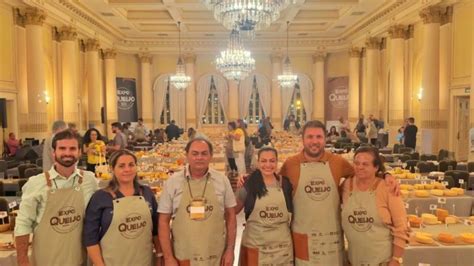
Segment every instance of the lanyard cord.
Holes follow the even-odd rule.
[[[194,199],[194,196],[193,196],[189,180],[190,178],[189,179],[186,175],[186,169],[185,167],[184,174],[184,175],[187,181],[189,193],[190,193],[191,199]],[[206,190],[209,177],[209,172],[206,176],[206,180],[204,188],[202,193],[201,198],[204,198],[205,192]]]

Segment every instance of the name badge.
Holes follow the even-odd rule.
[[[190,214],[190,219],[195,220],[201,220],[205,218],[205,200],[203,199],[195,199],[193,200],[192,200],[190,205],[190,209],[189,216]]]

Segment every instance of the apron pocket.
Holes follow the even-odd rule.
[[[181,266],[190,266],[191,264],[189,259],[187,260],[178,260],[178,265]]]
[[[308,261],[309,259],[309,255],[308,238],[307,234],[303,234],[294,232],[292,232],[294,246],[295,254],[295,258]]]
[[[240,264],[241,266],[254,265],[258,265],[259,259],[259,252],[258,248],[252,248],[241,245],[240,258]]]

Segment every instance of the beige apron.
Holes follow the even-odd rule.
[[[379,183],[379,178],[370,191],[352,191],[346,203],[344,203],[342,211],[342,226],[348,241],[349,247],[348,252],[350,261],[352,265],[365,265],[363,266],[379,265],[390,261],[392,256],[392,244],[393,238],[390,230],[383,222],[379,216],[377,209],[375,189]],[[352,190],[353,184],[350,185]],[[355,178],[352,180],[355,182]]]
[[[302,163],[300,167],[301,170],[298,185],[294,197],[294,219],[292,225],[293,239],[295,250],[295,265],[342,265],[343,261],[343,248],[342,233],[340,223],[340,204],[338,188],[333,179],[328,163],[320,162],[314,163]]]
[[[109,228],[100,242],[102,256],[106,265],[152,265],[153,255],[152,235],[153,225],[149,206],[142,196],[130,196],[117,199],[115,193],[111,192],[113,199],[113,217]]]
[[[288,212],[284,195],[281,187],[267,187],[268,193],[260,199],[257,197],[254,208],[246,222],[245,228],[243,232],[241,249],[240,254],[240,266],[267,265],[294,265],[293,252],[293,247],[289,225],[291,220],[291,213]]]
[[[34,231],[32,247],[33,264],[37,266],[49,265],[81,265],[83,262],[85,251],[82,244],[82,237],[83,219],[85,210],[84,203],[84,197],[80,187],[82,183],[82,171],[76,184],[76,178],[74,176],[73,187],[59,189],[53,180],[51,182],[49,172],[44,172],[48,189],[44,214],[40,222]],[[55,188],[53,186],[53,181]]]
[[[172,233],[174,254],[180,265],[200,265],[205,266],[220,265],[225,246],[225,222],[224,213],[217,199],[214,187],[209,175],[196,181],[188,177],[183,183],[183,191],[181,200],[175,216],[172,222]],[[197,198],[203,197],[206,199],[205,210],[205,217],[201,220],[191,220],[189,212],[192,197]]]

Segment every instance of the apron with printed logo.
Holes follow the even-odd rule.
[[[348,253],[351,264],[355,266],[364,265],[369,266],[374,265],[378,265],[389,262],[392,256],[392,246],[393,238],[390,230],[382,221],[377,211],[375,190],[380,180],[378,179],[370,191],[360,191],[352,190],[354,183],[351,184],[351,193],[343,207],[342,212],[342,226],[349,243]],[[355,182],[355,177],[352,181]]]
[[[284,195],[281,187],[267,187],[268,192],[264,197],[256,199],[255,206],[246,223],[242,238],[242,244],[240,254],[240,265],[244,266],[263,265],[294,265],[293,252],[293,247],[289,225],[291,220],[291,213],[288,212]]]
[[[36,228],[33,235],[32,252],[33,264],[37,266],[50,265],[81,265],[84,259],[85,251],[82,244],[82,237],[83,219],[85,210],[83,193],[80,186],[82,183],[82,173],[79,175],[77,185],[75,176],[72,188],[64,188],[58,189],[55,181],[50,179],[49,172],[44,172],[48,189],[44,213],[40,222]]]
[[[220,265],[221,259],[226,243],[226,236],[224,212],[221,208],[216,195],[213,183],[210,179],[209,174],[204,178],[196,180],[186,177],[186,181],[183,182],[183,191],[179,206],[173,219],[171,225],[174,254],[180,265],[207,266]],[[191,203],[195,198],[205,199],[203,217],[198,219],[191,219]]]
[[[300,175],[293,202],[294,206],[294,219],[292,223],[292,227],[293,241],[295,249],[295,265],[309,265],[313,266],[318,265],[342,265],[343,261],[343,248],[342,233],[340,223],[340,203],[338,190],[327,162],[318,162],[314,163],[302,163],[300,166]]]
[[[152,265],[153,255],[153,238],[152,234],[153,224],[149,206],[142,195],[138,196],[130,196],[116,199],[115,193],[111,193],[113,198],[113,215],[111,223],[103,238],[101,239],[100,244],[102,255],[105,265]]]

